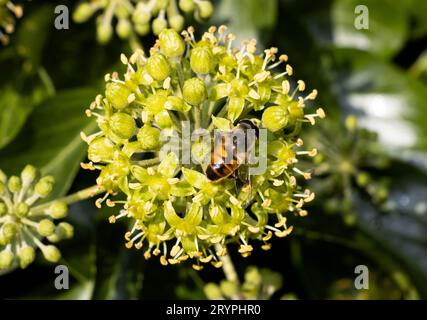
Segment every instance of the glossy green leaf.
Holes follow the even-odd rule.
[[[80,131],[90,133],[97,127],[93,119],[86,117],[84,112],[97,92],[91,89],[74,89],[67,91],[61,92],[38,107],[31,115],[25,124],[24,128],[12,143],[0,152],[0,167],[9,174],[18,173],[28,162],[40,168],[43,174],[55,176],[56,186],[50,198],[54,198],[62,195],[67,192],[79,168],[80,161],[84,159],[87,145],[80,138]]]
[[[26,117],[32,111],[32,106],[27,99],[25,99],[18,94],[12,87],[7,87],[2,89],[0,93],[0,149],[12,140],[16,135],[19,131],[25,121]]]
[[[266,1],[260,0],[247,0],[243,1],[227,0],[222,0],[219,4],[214,14],[213,21],[220,23],[224,23],[224,20],[228,21],[227,24],[230,30],[237,35],[239,39],[256,37],[258,33],[258,29],[270,29],[274,27],[277,20],[278,10],[278,4],[277,0],[270,0]]]
[[[427,241],[426,237],[427,231],[427,176],[423,173],[409,165],[403,164],[395,164],[392,175],[392,185],[389,198],[387,205],[388,209],[385,215],[378,211],[375,207],[363,201],[358,201],[358,213],[359,221],[358,225],[363,232],[376,241],[381,248],[391,257],[399,262],[407,274],[410,276],[413,283],[424,297],[427,295]],[[403,178],[400,172],[405,172]]]
[[[33,11],[25,17],[22,24],[17,31],[16,35],[16,50],[20,56],[26,59],[26,69],[37,67],[40,63],[46,40],[49,33],[49,28],[53,27],[54,11],[54,7],[50,4],[44,4],[44,5]]]
[[[332,24],[333,44],[338,47],[356,48],[370,52],[380,57],[389,58],[394,54],[402,47],[407,36],[409,19],[408,10],[410,5],[409,1],[400,1],[396,2],[391,0],[381,1],[370,0],[362,2],[355,0],[335,0],[332,7],[331,14]],[[360,29],[359,22],[363,25],[369,27],[366,29]],[[367,12],[367,16],[362,16]],[[361,21],[362,17],[365,21]]]
[[[361,125],[379,133],[379,138],[385,147],[399,156],[405,156],[395,152],[398,151],[415,149],[427,151],[427,104],[427,87],[421,82],[409,76],[403,71],[364,52],[353,50],[338,50],[334,51],[335,62],[336,82],[338,87],[342,106],[351,112],[359,115]]]

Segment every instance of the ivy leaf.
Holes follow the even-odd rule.
[[[427,98],[427,87],[421,82],[409,76],[399,69],[367,53],[355,50],[338,49],[333,52],[337,64],[334,68],[336,75],[336,81],[339,91],[341,103],[349,112],[357,114],[360,119],[360,124],[378,133],[380,142],[393,154],[400,157],[412,157],[416,151],[427,152],[427,128],[425,124],[427,120],[427,110],[425,102]]]
[[[90,133],[96,129],[96,122],[91,118],[86,117],[84,111],[96,94],[96,90],[84,88],[65,91],[59,93],[38,107],[31,115],[25,123],[24,128],[12,143],[0,152],[0,167],[10,175],[19,173],[26,164],[32,164],[40,168],[43,174],[55,176],[56,186],[49,198],[55,198],[65,194],[68,190],[79,168],[79,163],[86,155],[86,146],[79,136],[80,132]]]
[[[16,92],[11,86],[6,86],[8,87],[2,89],[0,93],[0,148],[8,144],[16,135],[19,131],[25,121],[26,117],[30,113],[32,109],[32,105],[28,103],[28,101],[20,96]]]
[[[379,244],[385,252],[399,261],[404,267],[407,274],[411,277],[414,284],[418,289],[424,298],[427,294],[427,241],[425,236],[427,232],[427,185],[425,182],[427,178],[426,174],[410,165],[402,163],[396,163],[390,174],[392,181],[390,193],[387,204],[388,210],[387,214],[382,214],[377,211],[375,207],[364,201],[358,201],[358,206],[359,226],[362,230]],[[406,172],[403,177],[400,172]]]
[[[226,0],[222,0],[215,11],[213,19],[216,23],[220,23],[226,20],[228,21],[227,26],[241,39],[257,37],[258,32],[257,28],[264,29],[271,29],[276,25],[278,9],[278,0],[270,0],[266,1],[262,0],[248,0],[244,1]]]

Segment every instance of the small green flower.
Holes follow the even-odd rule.
[[[112,82],[107,85],[105,93],[107,99],[115,109],[123,109],[127,107],[129,103],[128,99],[131,93],[131,91],[123,84],[119,82]]]
[[[137,138],[140,143],[143,150],[153,150],[157,149],[160,144],[160,131],[158,128],[147,125],[145,125],[141,128],[140,128],[137,134]]]
[[[157,53],[156,53],[149,58],[146,65],[147,71],[154,79],[158,81],[162,81],[168,77],[171,71],[170,67],[169,62],[163,54]]]
[[[205,101],[207,97],[207,92],[205,84],[201,79],[197,78],[192,78],[187,80],[186,80],[183,87],[183,97],[186,102],[194,106],[199,105]]]
[[[9,42],[9,35],[14,32],[15,28],[16,19],[21,18],[23,14],[23,10],[22,6],[14,3],[14,2],[7,0],[2,0],[0,3],[0,43],[3,45],[7,45]]]
[[[35,205],[39,199],[47,197],[52,191],[54,182],[53,178],[49,176],[43,177],[39,180],[39,173],[33,166],[27,165],[22,171],[20,176],[13,176],[8,179],[4,173],[0,170],[0,186],[7,184],[7,188],[0,188],[0,269],[6,269],[12,267],[16,264],[23,268],[25,268],[35,260],[35,248],[39,248],[48,261],[57,262],[60,257],[60,253],[57,248],[43,243],[46,237],[48,241],[55,242],[64,239],[69,239],[72,235],[72,226],[66,223],[62,222],[56,225],[54,221],[60,219],[65,218],[67,214],[67,207],[65,203],[57,201],[39,206]]]
[[[191,67],[194,72],[200,74],[208,74],[212,71],[215,66],[215,58],[213,54],[211,49],[207,46],[201,46],[192,50],[190,60]]]
[[[329,121],[324,124],[329,130],[324,130],[322,141],[334,141],[334,150],[329,149],[328,144],[320,143],[318,136],[312,134],[308,135],[308,144],[319,146],[320,157],[316,158],[317,171],[323,180],[322,185],[312,184],[316,191],[326,200],[323,204],[326,211],[330,213],[341,214],[345,223],[353,226],[357,221],[357,216],[353,204],[355,192],[361,192],[367,195],[373,203],[386,211],[390,179],[387,172],[390,163],[390,159],[379,143],[377,134],[359,126],[357,117],[351,114],[345,118],[344,123],[337,121]]]
[[[159,35],[165,29],[170,28],[180,32],[183,28],[185,23],[184,18],[180,11],[184,12],[187,16],[191,14],[199,21],[207,20],[212,14],[214,9],[212,3],[208,1],[193,0],[179,1],[179,7],[176,0],[123,0],[119,1],[113,0],[84,0],[76,6],[72,16],[75,23],[83,23],[89,20],[93,16],[99,14],[97,17],[97,39],[102,44],[109,42],[112,38],[114,28],[120,39],[129,39],[136,35],[147,35],[152,30],[155,35]],[[13,11],[18,18],[22,14],[22,9],[18,6],[14,6],[8,0],[8,7],[14,7]],[[8,38],[0,32],[0,41],[8,41]],[[10,33],[13,28],[13,24],[6,26],[6,32]],[[12,17],[6,9],[0,8],[0,10],[4,10],[8,15],[8,20],[14,21]],[[115,18],[117,19],[117,26],[113,26]]]
[[[160,47],[166,56],[171,58],[178,57],[182,56],[185,50],[185,45],[184,41],[180,35],[176,31],[172,29],[164,29],[159,35]]]
[[[244,275],[244,281],[241,285],[238,281],[222,280],[219,284],[211,283],[207,283],[204,288],[204,292],[207,298],[211,300],[225,299],[238,300],[269,300],[276,292],[282,288],[283,282],[281,274],[264,268],[260,269],[254,266],[248,266]]]

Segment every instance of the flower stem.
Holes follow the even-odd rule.
[[[196,106],[192,109],[194,110],[194,115],[195,129],[199,129],[201,125],[201,113],[200,106]]]
[[[230,281],[234,282],[239,283],[239,279],[233,263],[229,254],[228,253],[224,256],[220,256],[220,258],[222,262],[223,263],[222,268],[227,280]],[[221,248],[217,243],[215,246],[217,251],[221,251]]]
[[[70,195],[60,198],[54,200],[40,205],[35,207],[31,210],[32,214],[36,214],[45,210],[50,207],[52,203],[58,201],[63,202],[66,204],[70,204],[83,200],[90,198],[96,195],[105,191],[105,190],[97,185],[84,189]]]

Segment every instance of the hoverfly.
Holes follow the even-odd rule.
[[[234,174],[236,174],[241,165],[248,162],[248,155],[254,148],[259,135],[259,128],[252,120],[241,120],[231,131],[230,136],[232,137],[232,141],[224,136],[220,137],[221,141],[222,142],[215,146],[211,154],[211,159],[206,170],[206,175],[212,182],[219,182],[229,177]],[[254,130],[255,135],[249,135],[248,130]],[[243,141],[239,139],[244,139]]]

